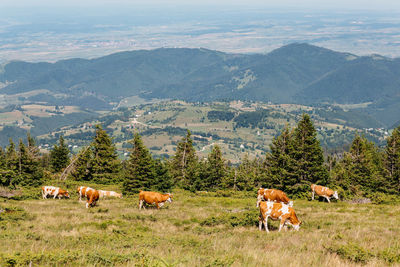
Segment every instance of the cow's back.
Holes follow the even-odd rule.
[[[140,191],[139,196],[139,200],[143,200],[148,203],[151,204],[158,202],[161,202],[161,194],[157,192],[145,191]]]
[[[326,196],[331,197],[334,193],[335,192],[327,187],[325,187],[318,185],[313,184],[312,187],[312,189],[317,195],[322,196]]]
[[[264,198],[268,201],[282,202],[286,204],[288,204],[290,200],[284,192],[280,190],[274,189],[266,189],[264,193]]]

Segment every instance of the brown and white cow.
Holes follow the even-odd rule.
[[[93,207],[94,207],[99,199],[99,192],[96,190],[92,188],[87,188],[85,191],[85,195],[87,199],[86,208]]]
[[[279,231],[286,225],[292,225],[294,229],[298,231],[302,222],[298,219],[293,208],[283,203],[279,203],[267,201],[259,203],[260,207],[259,228],[261,232],[263,223],[266,231],[269,232],[268,227],[268,218],[271,218],[273,220],[280,220],[280,224]]]
[[[82,196],[85,197],[86,197],[86,192],[88,189],[92,189],[93,188],[82,186],[81,186],[77,188],[77,192],[79,195],[79,201],[82,201]]]
[[[43,186],[42,189],[42,195],[43,199],[46,199],[48,195],[53,196],[54,200],[56,197],[60,199],[63,197],[68,198],[70,197],[68,191],[58,188],[60,187],[48,186]]]
[[[117,198],[122,198],[122,194],[118,193],[117,193],[113,191],[98,190],[100,197],[101,198],[103,199],[104,198],[116,197]]]
[[[263,188],[259,188],[257,192],[257,205],[255,206],[259,207],[259,203],[263,200],[264,200],[264,191],[267,190]]]
[[[312,200],[314,200],[315,193],[319,196],[321,196],[325,198],[330,204],[330,198],[332,198],[332,197],[339,200],[337,191],[334,191],[328,188],[329,187],[325,187],[318,185],[313,184],[311,185],[312,195]]]
[[[276,189],[265,189],[261,188],[258,190],[257,203],[257,207],[259,207],[259,204],[262,200],[275,202],[279,203],[281,202],[286,204],[292,207],[293,205],[293,201],[291,201],[283,191]]]
[[[146,208],[142,205],[145,203],[150,204],[155,204],[157,208],[158,209],[164,205],[166,201],[167,202],[172,202],[172,194],[168,193],[166,194],[162,194],[157,192],[145,191],[140,191],[139,194],[139,209],[143,208],[141,207]]]

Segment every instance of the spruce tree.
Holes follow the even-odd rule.
[[[6,155],[4,150],[0,147],[0,185],[3,186],[10,186],[14,176],[15,176],[15,173],[12,171],[8,169],[7,164]]]
[[[129,141],[133,146],[128,160],[127,160],[125,173],[124,176],[123,189],[124,193],[129,194],[135,193],[141,190],[149,190],[152,186],[156,177],[155,163],[148,149],[144,145],[140,135],[137,133],[135,133],[133,140]]]
[[[393,130],[391,136],[387,140],[387,144],[385,148],[385,165],[386,175],[392,187],[396,189],[399,194],[400,192],[400,126]]]
[[[197,174],[198,166],[198,158],[195,150],[193,146],[193,141],[191,138],[191,132],[187,129],[187,134],[177,145],[176,152],[173,158],[170,163],[170,169],[174,182],[174,184],[185,189],[190,189],[196,181],[198,179]]]
[[[43,171],[40,166],[40,159],[34,156],[36,155],[29,151],[29,147],[25,146],[21,138],[19,142],[18,153],[18,168],[17,173],[18,171],[19,180],[22,185],[38,186],[42,183],[43,177]],[[32,150],[34,148],[32,144]]]
[[[16,174],[18,167],[18,156],[17,154],[15,145],[12,139],[10,137],[9,141],[9,145],[6,149],[6,162],[7,168],[15,172]]]
[[[294,173],[294,168],[296,164],[294,157],[293,138],[293,132],[287,125],[280,135],[274,138],[270,147],[271,152],[267,153],[266,158],[267,172],[269,179],[261,186],[269,188],[270,187],[280,189],[286,192],[292,192],[291,187],[297,184],[297,179]]]
[[[383,156],[376,146],[365,138],[358,135],[356,135],[350,147],[349,152],[345,152],[341,161],[335,165],[333,173],[336,183],[345,190],[347,197],[354,195],[366,196],[372,192],[386,192],[390,191],[390,185],[383,177]]]
[[[302,117],[294,131],[292,157],[296,163],[293,166],[293,179],[291,179],[291,185],[288,185],[289,193],[295,194],[297,193],[309,191],[309,185],[313,183],[324,185],[329,185],[329,174],[324,163],[323,151],[317,138],[317,133],[309,115],[304,113]]]
[[[222,153],[220,148],[218,145],[214,145],[212,150],[207,158],[206,167],[206,174],[202,181],[201,180],[202,185],[202,189],[207,190],[214,190],[220,188],[224,179],[226,175],[225,159],[222,157]]]
[[[117,180],[121,168],[121,164],[118,158],[115,146],[114,146],[110,137],[106,132],[100,125],[96,125],[96,133],[92,145],[93,157],[91,162],[94,180],[100,183],[109,183]]]
[[[38,147],[36,146],[36,142],[34,138],[33,138],[29,132],[27,134],[28,149],[28,153],[33,157],[37,159],[40,157],[40,151]]]
[[[153,184],[154,185],[150,186],[157,190],[163,192],[165,192],[171,189],[173,184],[172,182],[172,178],[171,176],[167,165],[166,162],[159,159],[156,159],[154,163],[155,165],[155,172],[156,176]]]
[[[381,176],[382,172],[382,166],[380,157],[379,153],[377,149],[373,143],[368,141],[365,137],[361,137],[357,134],[353,141],[349,152],[351,160],[351,164],[348,169],[351,174],[350,178],[353,185],[357,185],[362,188],[363,192],[374,191],[380,191],[386,187],[387,185]]]
[[[74,162],[74,168],[71,172],[70,174],[74,180],[81,181],[90,181],[93,179],[92,162],[92,152],[90,148],[90,146],[89,146],[80,150],[78,154],[75,156],[77,157]]]
[[[69,162],[69,150],[66,144],[65,144],[63,136],[59,136],[59,145],[55,144],[53,148],[50,152],[50,163],[51,167],[54,172],[59,172],[63,169],[68,166]]]
[[[248,158],[250,157],[246,153],[244,157],[241,162],[241,163],[236,169],[236,177],[235,188],[238,190],[251,190],[255,187],[259,186],[261,173],[260,172],[260,164],[258,160],[256,159],[252,160]]]

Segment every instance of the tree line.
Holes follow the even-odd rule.
[[[41,154],[35,144],[35,140],[28,134],[26,146],[20,138],[18,148],[11,139],[5,150],[0,149],[0,185],[12,187],[21,186],[39,186],[48,179],[59,175],[69,165],[68,179],[106,184],[121,183],[124,194],[132,194],[142,190],[155,190],[166,191],[172,188],[180,188],[192,191],[204,190],[209,191],[224,189],[244,191],[262,187],[281,189],[294,197],[307,197],[311,183],[321,184],[337,189],[342,196],[347,197],[361,196],[365,197],[375,193],[400,194],[400,127],[396,128],[388,139],[384,149],[379,148],[363,136],[356,135],[348,151],[340,154],[332,154],[325,157],[317,136],[317,132],[308,114],[304,114],[295,128],[285,127],[279,136],[274,138],[266,157],[250,159],[246,154],[240,164],[236,166],[224,158],[221,148],[215,144],[206,158],[199,158],[194,147],[191,132],[187,130],[186,135],[177,143],[175,155],[167,160],[154,158],[143,142],[139,133],[135,133],[130,141],[129,156],[127,160],[120,160],[111,138],[98,124],[91,145],[84,148],[75,156],[71,158],[69,149],[61,135],[58,144],[54,146],[48,154]]]

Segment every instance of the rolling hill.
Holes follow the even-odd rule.
[[[399,120],[400,104],[400,59],[393,59],[375,55],[362,57],[346,53],[337,52],[308,44],[294,43],[275,50],[267,54],[231,54],[204,49],[168,48],[122,52],[95,59],[72,59],[49,63],[9,62],[0,68],[0,94],[7,96],[42,90],[47,92],[18,99],[22,104],[40,102],[52,105],[69,105],[73,103],[83,109],[100,110],[110,110],[126,97],[137,96],[147,99],[179,99],[196,102],[204,102],[220,100],[243,100],[314,105],[325,104],[352,104],[369,103],[361,108],[357,107],[357,111],[367,114],[388,128]]]

